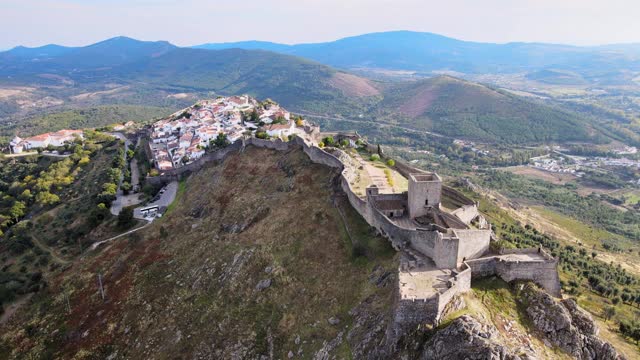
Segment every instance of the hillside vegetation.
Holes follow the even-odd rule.
[[[509,143],[536,142],[593,141],[595,137],[590,134],[589,124],[574,114],[569,112],[528,101],[508,93],[501,92],[481,85],[446,76],[441,76],[430,79],[393,85],[385,92],[385,98],[377,107],[376,112],[384,117],[394,118],[395,114],[390,113],[389,109],[397,109],[400,117],[397,122],[418,129],[424,129],[451,136],[492,142],[496,141]]]
[[[258,358],[262,355],[286,359],[289,352],[309,359],[322,350],[343,356],[363,354],[377,347],[384,335],[387,314],[391,305],[395,266],[394,253],[387,241],[372,234],[364,221],[351,208],[342,208],[342,217],[332,201],[334,173],[328,168],[312,163],[303,152],[296,150],[285,153],[248,147],[243,153],[234,155],[220,165],[207,167],[186,180],[185,188],[167,214],[147,229],[123,238],[58,275],[48,278],[48,289],[32,299],[30,307],[18,313],[2,330],[3,358],[21,358],[32,356],[105,358],[111,355],[126,358],[170,358],[172,354],[209,358]],[[102,300],[96,285],[97,274],[102,274],[107,300]],[[67,313],[64,293],[68,295],[70,308]],[[25,323],[30,323],[28,331],[22,331]]]
[[[63,129],[82,129],[94,127],[102,127],[110,125],[129,121],[144,122],[170,114],[173,109],[169,108],[146,106],[120,105],[111,105],[79,109],[60,111],[56,111],[45,114],[27,118],[15,124],[10,125],[0,126],[0,136],[10,137],[17,134],[23,137],[35,135],[47,132],[57,131]]]

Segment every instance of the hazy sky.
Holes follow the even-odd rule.
[[[67,45],[85,45],[119,35],[124,35],[144,40],[166,40],[182,46],[211,42],[237,41],[254,39],[290,43],[326,41],[362,33],[402,29],[437,33],[465,40],[491,42],[527,41],[563,43],[582,45],[629,42],[640,42],[640,1],[636,0],[254,0],[228,1],[186,0],[177,1],[162,0],[0,0],[0,50],[19,45],[36,46],[51,43]]]

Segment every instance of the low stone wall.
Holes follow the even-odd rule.
[[[448,289],[442,293],[437,295],[438,303],[437,316],[435,320],[437,322],[439,322],[447,304],[452,300],[454,296],[469,291],[471,288],[471,281],[472,271],[470,267],[464,262],[461,266],[461,271],[456,275],[452,281],[452,286]]]
[[[393,168],[399,173],[403,176],[408,179],[410,174],[415,173],[427,173],[427,172],[421,169],[415,168],[401,160],[398,160],[394,159],[395,164]]]
[[[241,146],[251,145],[262,148],[267,148],[282,151],[288,150],[290,146],[288,142],[282,141],[279,137],[275,140],[261,139],[252,137],[242,141],[237,141],[241,143]]]
[[[506,281],[509,282],[517,280],[525,280],[532,281],[544,288],[547,292],[556,297],[560,297],[561,293],[561,289],[557,269],[557,261],[553,260],[535,261],[508,261],[503,259],[499,259],[496,264],[496,274]]]
[[[448,186],[443,185],[442,188],[442,196],[445,197],[452,199],[454,201],[463,205],[477,205],[476,202],[466,196],[457,190],[454,189]]]
[[[455,210],[450,213],[455,216],[459,219],[464,223],[468,225],[472,222],[473,219],[480,215],[477,207],[474,203],[473,205],[464,205]]]
[[[147,177],[146,181],[154,185],[164,184],[174,180],[179,180],[183,177],[199,170],[207,163],[217,161],[222,161],[227,158],[231,154],[240,150],[243,146],[241,141],[237,141],[224,148],[206,154],[202,157],[193,162],[176,169],[166,170],[161,175],[153,177]]]
[[[471,269],[472,278],[479,278],[491,276],[496,275],[496,267],[497,257],[490,257],[486,258],[471,260],[467,261],[467,263]]]
[[[496,275],[508,282],[519,280],[523,280],[532,281],[542,287],[549,293],[554,296],[559,297],[561,292],[560,282],[557,270],[557,260],[544,251],[545,250],[531,249],[510,249],[503,252],[503,254],[540,254],[545,260],[508,260],[499,256],[496,256],[466,261],[471,268],[474,278]]]
[[[395,333],[395,338],[398,338],[404,334],[416,329],[419,325],[423,325],[427,324],[431,325],[435,325],[438,320],[440,315],[439,310],[439,301],[438,297],[433,297],[429,299],[410,300],[404,299],[398,300],[394,308],[393,325],[393,329]]]

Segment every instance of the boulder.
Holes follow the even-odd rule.
[[[542,332],[546,340],[557,346],[577,360],[615,360],[624,359],[609,343],[597,337],[598,328],[589,314],[578,307],[577,303],[572,299],[557,301],[550,295],[538,288],[533,284],[527,284],[523,289],[520,300],[526,307],[526,312],[536,328]]]
[[[508,348],[498,343],[499,342],[497,329],[491,325],[485,325],[479,322],[474,318],[468,315],[463,315],[455,320],[448,326],[442,330],[438,331],[426,344],[420,356],[420,359],[429,360],[433,359],[448,360],[466,359],[471,360],[520,360],[522,358],[510,352]]]
[[[272,283],[272,280],[270,279],[263,279],[265,280],[260,280],[256,286],[256,290],[261,291],[266,289],[270,287]]]

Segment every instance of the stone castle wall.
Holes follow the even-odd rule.
[[[448,303],[452,300],[455,295],[463,293],[469,291],[471,287],[472,270],[467,264],[463,263],[461,266],[461,270],[454,278],[451,287],[442,293],[438,294],[438,315],[435,322],[439,322],[441,319],[440,317],[443,313]]]
[[[453,231],[456,237],[459,239],[458,244],[458,249],[457,258],[458,262],[462,262],[464,260],[477,258],[488,252],[490,246],[491,232],[486,230],[466,229],[454,229]]]
[[[466,261],[471,268],[474,278],[496,275],[508,282],[519,280],[533,281],[544,289],[553,296],[559,297],[561,290],[559,278],[557,270],[557,260],[541,249],[540,250],[535,249],[511,249],[500,252],[502,255],[513,254],[538,254],[543,256],[543,260],[536,259],[528,260],[510,260],[498,255],[491,257]]]

